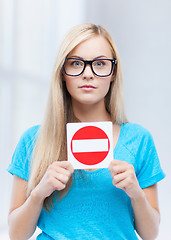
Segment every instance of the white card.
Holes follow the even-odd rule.
[[[73,165],[74,169],[87,169],[104,168],[108,168],[109,165],[113,158],[113,126],[112,122],[81,122],[77,123],[67,123],[67,145],[68,161]]]

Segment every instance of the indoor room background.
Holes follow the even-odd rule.
[[[143,1],[131,0],[54,0],[0,0],[0,194],[0,239],[8,239],[7,234],[7,218],[10,201],[10,195],[12,184],[12,177],[6,170],[11,160],[12,154],[21,135],[25,130],[34,125],[41,124],[45,108],[51,74],[57,49],[61,40],[67,31],[73,26],[85,22],[90,22],[105,26],[112,34],[118,48],[122,63],[124,82],[124,97],[127,116],[129,121],[138,123],[142,125],[152,133],[161,163],[163,169],[166,174],[166,178],[162,182],[158,184],[160,209],[161,213],[161,221],[160,232],[158,240],[170,240],[171,204],[171,111],[171,25],[171,0],[147,0]]]

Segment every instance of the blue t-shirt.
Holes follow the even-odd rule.
[[[93,171],[74,170],[73,182],[69,191],[61,200],[53,200],[54,207],[51,212],[47,212],[43,207],[37,225],[43,232],[36,238],[39,240],[57,239],[64,240],[71,240],[102,239],[107,240],[111,239],[120,240],[130,240],[138,239],[135,232],[133,211],[130,198],[124,191],[113,186],[111,175],[108,168],[104,168]],[[136,175],[141,188],[145,188],[154,184],[163,179],[165,175],[162,170],[160,164],[154,143],[151,134],[144,128],[137,124],[128,123],[122,124],[119,138],[113,153],[114,159],[125,161],[134,166]],[[31,156],[34,145],[38,135],[39,126],[35,126],[26,131],[22,136],[17,146],[13,155],[12,161],[8,168],[9,172],[28,181],[29,178],[31,162]],[[59,194],[56,192],[57,199]]]

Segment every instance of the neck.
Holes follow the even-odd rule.
[[[85,104],[85,105],[77,103],[73,103],[73,107],[74,115],[82,122],[90,122],[107,121],[111,121],[111,118],[109,114],[106,110],[104,102],[100,104],[95,104],[91,105]]]

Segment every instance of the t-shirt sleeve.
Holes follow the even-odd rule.
[[[139,182],[141,188],[145,188],[150,186],[158,182],[164,178],[166,176],[165,175],[161,167],[157,151],[152,137],[150,133],[147,131],[145,136],[144,136],[139,148],[137,155],[138,161],[137,160],[138,165],[138,169],[137,178]]]
[[[27,181],[28,181],[30,172],[32,158],[32,154],[35,142],[35,134],[36,136],[35,128],[32,128],[28,130],[21,136],[19,141],[17,145],[13,154],[11,162],[8,167],[7,170],[7,171],[13,175],[15,175]]]

